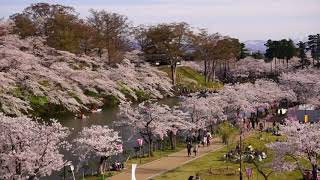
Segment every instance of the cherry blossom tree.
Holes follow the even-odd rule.
[[[198,129],[202,129],[206,128],[211,125],[212,125],[210,121],[217,122],[225,120],[236,120],[240,118],[239,116],[240,114],[255,113],[261,108],[266,108],[275,103],[277,103],[283,99],[295,102],[296,101],[296,97],[295,93],[291,90],[283,89],[276,83],[272,81],[264,80],[258,80],[254,83],[230,84],[225,85],[223,89],[217,93],[213,94],[209,94],[204,97],[200,97],[197,95],[191,97],[187,97],[182,103],[182,107],[190,114],[190,118],[191,122],[195,124]]]
[[[42,106],[54,105],[71,112],[76,113],[83,111],[88,111],[92,106],[97,107],[102,106],[110,96],[115,98],[120,101],[139,101],[138,97],[139,93],[147,97],[154,98],[161,98],[174,95],[170,80],[165,73],[141,60],[137,51],[125,53],[123,61],[113,66],[106,65],[102,58],[84,56],[80,56],[67,52],[54,49],[44,45],[44,39],[39,37],[29,37],[25,39],[20,39],[15,35],[5,33],[0,39],[0,55],[1,59],[0,64],[0,84],[1,98],[0,110],[6,114],[16,116],[21,116],[29,113],[40,107],[31,100],[35,98],[44,100]]]
[[[192,128],[192,125],[185,121],[185,113],[177,109],[173,108],[171,109],[169,106],[151,102],[143,102],[136,107],[132,107],[130,103],[124,103],[120,104],[120,109],[119,116],[121,120],[117,125],[128,125],[134,128],[141,136],[148,145],[149,152],[149,156],[153,156],[153,144],[156,137],[162,139],[170,133],[171,142],[179,129],[185,129]],[[172,143],[173,147],[174,150],[174,143]]]
[[[212,129],[212,125],[220,121],[226,120],[226,117],[224,113],[224,109],[222,109],[226,106],[225,101],[221,101],[221,100],[218,96],[200,97],[196,95],[193,95],[195,96],[185,98],[183,102],[181,104],[183,109],[189,113],[189,119],[190,123],[192,123],[195,130],[204,129],[205,129],[210,126]]]
[[[298,101],[301,103],[310,103],[320,108],[320,75],[318,70],[313,68],[309,68],[311,69],[302,69],[294,72],[290,72],[281,74],[280,78],[280,85],[288,89],[292,89],[297,95],[298,97]]]
[[[234,68],[231,69],[232,74],[237,77],[250,77],[248,76],[255,77],[264,76],[272,73],[272,62],[267,62],[266,63],[264,59],[255,59],[251,57],[246,57],[248,58],[242,59],[240,60],[235,63]],[[288,66],[283,65],[279,65],[277,68],[277,73],[285,72],[289,72],[293,70],[297,66],[299,65],[299,59],[295,57],[290,60],[290,64],[288,64]]]
[[[122,142],[120,137],[117,132],[107,126],[102,126],[94,125],[90,127],[86,127],[80,132],[78,136],[74,141],[74,148],[73,152],[79,159],[81,164],[89,161],[92,159],[99,158],[99,165],[97,171],[98,174],[102,174],[105,169],[106,160],[110,157],[117,154],[122,153]]]
[[[281,126],[279,131],[286,136],[286,140],[282,142],[275,142],[267,145],[272,149],[274,153],[273,161],[272,164],[274,169],[285,171],[291,171],[298,168],[303,175],[305,168],[301,161],[307,161],[312,168],[313,179],[317,179],[318,161],[320,150],[320,133],[319,135],[320,123],[310,124],[301,124],[297,121],[289,121],[286,126]]]
[[[193,128],[194,128],[194,124],[189,122],[188,120],[189,116],[189,114],[188,112],[184,112],[177,106],[170,108],[170,112],[165,115],[167,116],[163,117],[168,127],[167,131],[167,135],[169,136],[172,150],[176,149],[176,138],[178,131],[187,131]]]
[[[59,170],[64,167],[66,161],[63,160],[63,155],[59,152],[60,148],[67,147],[66,138],[70,133],[68,129],[64,127],[59,123],[53,120],[51,123],[41,123],[26,117],[21,117],[13,118],[0,114],[0,179],[37,179],[41,177],[48,176],[53,172]]]

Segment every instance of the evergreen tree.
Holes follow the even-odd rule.
[[[298,56],[300,59],[301,65],[304,66],[308,65],[310,64],[307,58],[306,53],[307,52],[306,45],[304,42],[300,41],[297,45],[298,45]]]
[[[249,55],[248,48],[247,50],[244,43],[240,43],[240,54],[237,58],[237,60],[243,59],[245,58]]]
[[[285,49],[285,56],[286,60],[287,66],[288,69],[289,60],[293,58],[296,55],[297,51],[296,53],[296,48],[294,43],[290,38],[287,42],[286,40]]]
[[[319,63],[320,57],[320,34],[315,34],[317,35],[309,35],[308,38],[307,46],[308,46],[307,48],[311,53],[313,61],[313,65],[315,60],[317,60],[318,64]]]

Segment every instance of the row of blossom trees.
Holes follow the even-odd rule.
[[[138,101],[148,98],[161,98],[172,95],[172,86],[169,79],[165,73],[151,66],[147,63],[143,62],[136,52],[126,53],[124,59],[121,63],[117,64],[112,67],[106,66],[102,59],[85,56],[77,56],[68,52],[56,50],[45,45],[42,38],[34,37],[21,39],[15,35],[7,34],[7,31],[3,31],[4,35],[0,37],[0,41],[1,45],[0,50],[0,93],[0,111],[13,116],[20,116],[24,114],[35,114],[34,111],[45,110],[44,113],[50,113],[49,109],[53,109],[53,106],[61,107],[59,111],[69,111],[75,113],[88,111],[94,107],[98,107],[110,102],[113,98],[119,101]],[[8,28],[8,24],[1,24],[4,30]]]
[[[267,62],[263,59],[255,59],[251,57],[246,57],[248,58],[242,59],[240,60],[235,63],[235,67],[231,69],[231,73],[236,77],[248,77],[252,78],[259,77],[265,77],[269,74],[272,74],[272,62]],[[287,66],[283,66],[279,65],[277,68],[277,73],[288,72],[293,71],[300,63],[298,58],[297,57],[293,57],[290,61]]]
[[[240,118],[245,118],[248,113],[255,113],[261,108],[267,109],[284,98],[290,101],[296,101],[296,97],[294,93],[281,88],[277,83],[265,80],[258,80],[254,84],[249,83],[230,85],[226,85],[224,89],[214,94],[208,94],[204,98],[200,94],[185,98],[182,102],[181,107],[172,107],[148,101],[135,106],[124,102],[120,105],[119,120],[116,125],[128,125],[134,128],[138,132],[148,145],[149,151],[149,155],[152,155],[153,149],[153,144],[156,139],[164,140],[162,139],[167,136],[171,139],[172,148],[175,148],[175,138],[178,133],[190,130],[196,131],[212,127],[225,120],[235,120],[239,122]],[[70,145],[65,141],[70,131],[54,121],[50,124],[43,124],[26,117],[14,118],[8,117],[1,114],[0,119],[0,134],[1,142],[0,146],[1,158],[0,160],[1,178],[20,178],[31,179],[48,175],[60,169],[68,163],[63,159],[63,155],[59,152],[60,148],[70,149]],[[83,129],[78,136],[71,144],[73,148],[73,154],[80,158],[80,165],[96,159],[99,163],[98,173],[103,173],[107,158],[122,152],[121,140],[117,132],[114,131],[106,126],[94,126]]]
[[[264,108],[268,109],[272,104],[277,103],[283,99],[286,99],[295,103],[296,97],[295,93],[291,90],[287,90],[282,88],[276,83],[271,81],[265,80],[257,80],[254,84],[250,83],[237,84],[233,85],[225,85],[224,89],[219,92],[215,94],[211,94],[206,97],[198,97],[196,96],[188,98],[182,103],[182,107],[188,110],[190,114],[192,122],[201,122],[202,127],[208,127],[212,123],[223,120],[230,119],[228,120],[236,119],[239,114],[252,113],[256,113],[258,110],[258,108]]]
[[[151,102],[146,102],[142,103],[137,106],[133,106],[128,103],[122,103],[120,106],[120,121],[117,125],[128,125],[134,128],[138,132],[148,145],[149,151],[149,155],[152,155],[154,141],[157,139],[163,140],[164,136],[169,136],[172,143],[172,147],[174,148],[174,139],[177,133],[191,130],[195,131],[208,129],[213,127],[223,120],[239,120],[239,118],[245,118],[246,114],[256,113],[260,108],[267,109],[276,104],[283,99],[286,99],[290,101],[296,101],[296,97],[294,92],[283,89],[275,82],[264,80],[257,80],[254,84],[250,83],[230,85],[225,85],[224,89],[215,94],[210,94],[203,97],[200,93],[190,97],[185,97],[181,103],[181,107],[171,107]]]
[[[98,173],[102,173],[104,170],[105,159],[110,156],[115,155],[122,152],[121,140],[117,132],[114,131],[106,126],[94,126],[83,129],[75,140],[70,145],[66,140],[70,133],[70,130],[62,126],[61,124],[54,120],[49,123],[44,123],[25,117],[11,118],[0,113],[0,179],[39,179],[40,177],[49,176],[52,172],[60,170],[70,162],[64,161],[64,156],[61,152],[61,149],[70,150],[72,147],[74,156],[79,158],[82,165],[86,161],[96,158],[100,158]]]
[[[320,108],[320,98],[319,100],[320,94],[320,76],[318,70],[315,68],[311,68],[307,69],[303,69],[295,71],[284,73],[283,72],[279,78],[279,84],[284,87],[288,89],[292,89],[297,95],[299,103],[307,103],[312,104]]]
[[[175,149],[175,138],[177,131],[182,130],[186,130],[190,129],[194,126],[186,120],[187,114],[183,112],[175,107],[170,108],[169,106],[156,103],[152,102],[144,102],[135,107],[128,103],[122,103],[120,106],[120,111],[119,115],[122,120],[117,125],[127,125],[134,128],[136,131],[145,141],[148,144],[149,156],[153,156],[153,144],[156,138],[163,140],[165,136],[170,136],[171,143],[172,149]]]

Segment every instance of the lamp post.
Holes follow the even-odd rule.
[[[139,139],[137,139],[137,145],[138,143],[140,154],[139,152],[140,161],[140,165],[141,163],[141,154],[143,143],[143,139],[141,138]]]
[[[240,131],[240,138],[239,145],[240,143],[239,150],[240,152],[239,153],[240,159],[239,157],[240,163],[240,169],[239,176],[240,180],[243,180],[242,165],[242,141],[243,127],[244,122],[242,121],[244,121],[242,118],[241,122]]]

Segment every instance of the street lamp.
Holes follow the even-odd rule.
[[[140,154],[139,152],[140,156],[139,154],[140,160],[140,165],[141,163],[141,155],[142,151],[141,153],[143,144],[143,139],[141,138],[139,139],[137,139],[137,145],[138,143]]]
[[[243,131],[244,121],[243,123],[244,119],[241,119],[240,132],[240,140],[239,145],[240,143],[239,149],[240,153],[239,151],[240,160],[239,158],[240,162],[240,172],[239,174],[240,180],[243,180],[242,165],[242,137]]]

